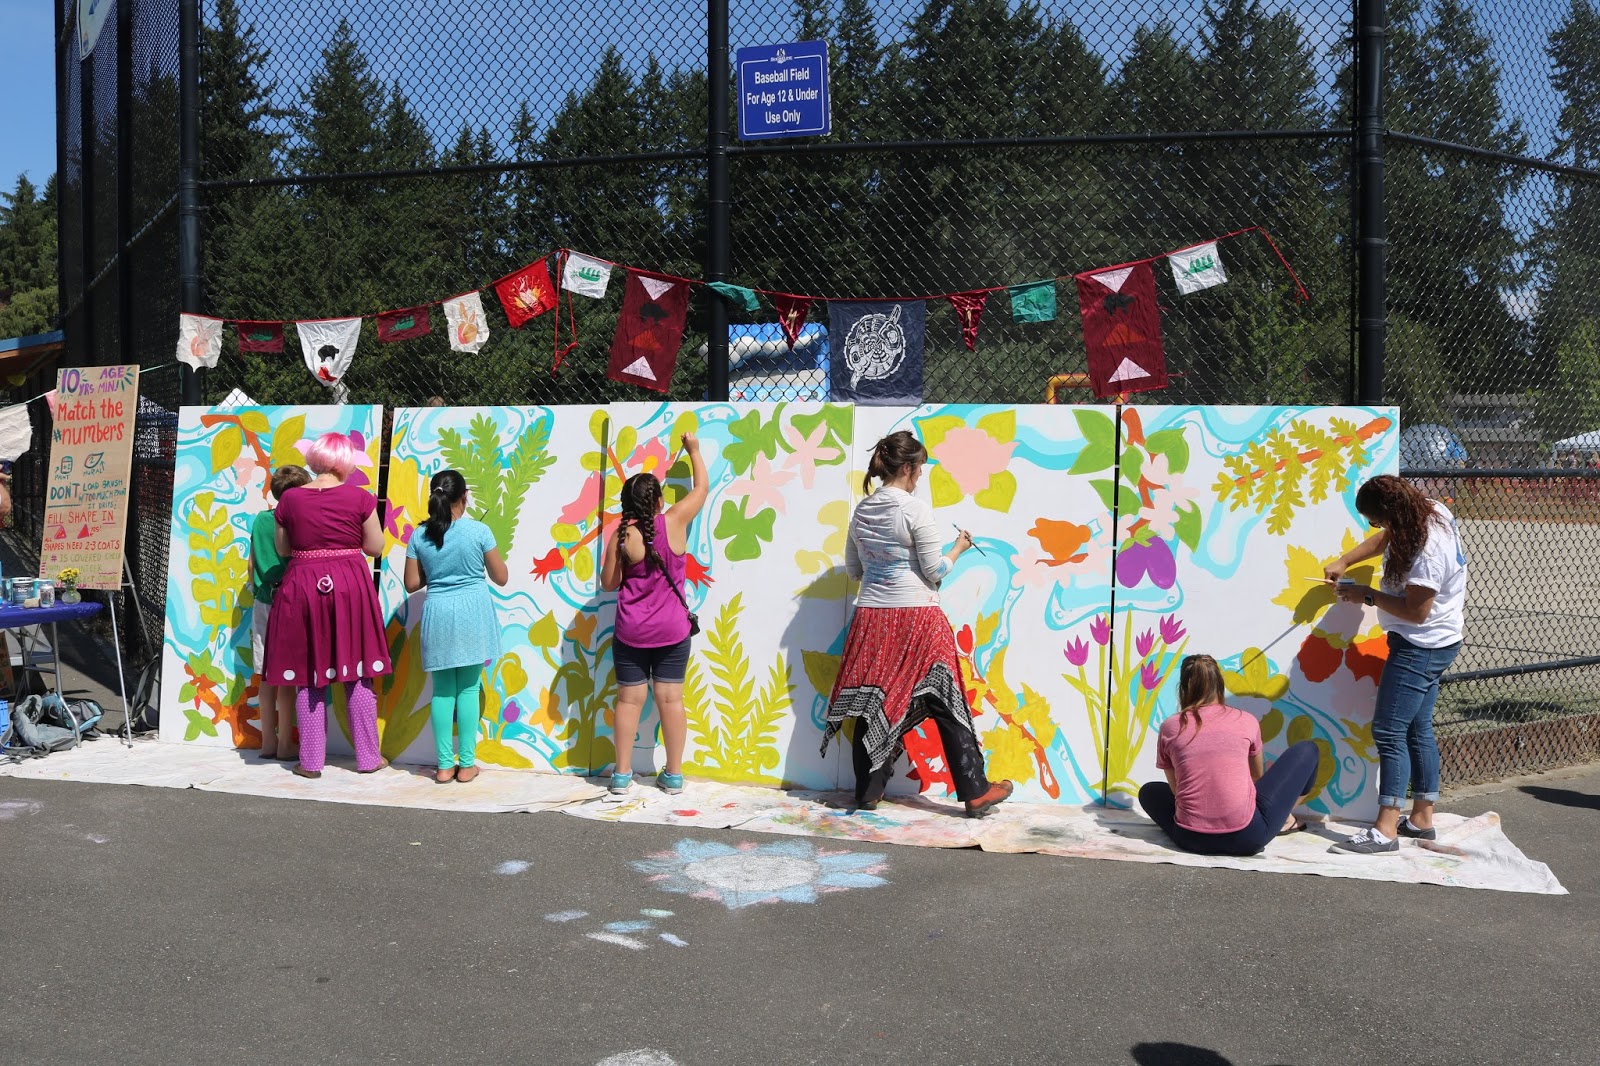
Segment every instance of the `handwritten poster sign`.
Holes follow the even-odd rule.
[[[114,590],[121,586],[123,552],[134,426],[138,394],[138,365],[60,369],[52,433],[40,576],[53,579],[64,567],[78,568],[80,588]]]

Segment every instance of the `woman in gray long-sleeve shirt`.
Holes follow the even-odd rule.
[[[850,523],[846,555],[847,573],[861,584],[841,666],[830,700],[823,752],[846,719],[855,719],[852,747],[858,809],[873,810],[882,797],[905,734],[930,717],[936,724],[956,789],[969,817],[980,817],[1012,794],[1012,782],[989,783],[965,694],[952,629],[939,603],[938,587],[955,562],[973,543],[964,531],[945,552],[930,507],[913,495],[928,455],[913,433],[899,430],[876,443],[863,488],[869,495],[857,505]]]

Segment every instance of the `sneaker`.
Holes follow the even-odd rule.
[[[1011,796],[1014,788],[1012,781],[1006,780],[990,785],[989,789],[982,795],[973,800],[965,802],[966,817],[971,818],[985,817],[998,805]]]
[[[1347,840],[1334,844],[1329,851],[1365,855],[1397,854],[1399,850],[1398,839],[1386,839],[1371,829],[1363,829]]]
[[[613,773],[609,787],[609,792],[614,795],[621,795],[626,793],[632,785],[633,777],[632,773]]]
[[[1398,824],[1397,831],[1399,836],[1416,839],[1429,840],[1437,840],[1437,833],[1435,828],[1431,827],[1424,829],[1413,826],[1408,815],[1402,817]]]
[[[671,795],[681,794],[684,790],[685,782],[684,776],[680,773],[661,772],[657,778],[657,785],[664,792]]]

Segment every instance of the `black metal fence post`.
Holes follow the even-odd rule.
[[[1384,96],[1387,25],[1386,0],[1359,0],[1357,41],[1358,101],[1357,130],[1359,161],[1357,192],[1359,224],[1358,249],[1358,365],[1357,400],[1365,405],[1382,403],[1387,319],[1386,253],[1387,247],[1387,220],[1384,180],[1385,153]]]
[[[708,220],[706,273],[708,281],[727,281],[731,242],[728,114],[729,108],[729,0],[708,0],[708,130],[707,134]],[[713,296],[709,302],[707,353],[708,367],[708,399],[727,400],[729,396],[729,356],[727,307],[722,299]]]
[[[199,162],[200,80],[199,59],[201,25],[199,0],[180,0],[179,114],[178,261],[180,280],[180,310],[189,313],[203,312],[203,294],[201,266],[201,225],[199,195]],[[199,404],[201,400],[199,371],[181,365],[182,400],[187,404]]]

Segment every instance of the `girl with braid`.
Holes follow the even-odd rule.
[[[626,481],[620,495],[622,518],[614,535],[607,540],[601,575],[602,589],[618,592],[613,648],[618,689],[615,723],[616,762],[610,786],[612,794],[625,794],[632,784],[632,754],[647,687],[652,686],[666,752],[665,769],[657,776],[657,786],[672,795],[683,791],[682,761],[687,729],[682,690],[690,651],[691,625],[684,589],[688,531],[706,501],[709,481],[696,435],[684,434],[682,442],[692,466],[692,489],[664,513],[661,483],[652,473],[638,473]]]

